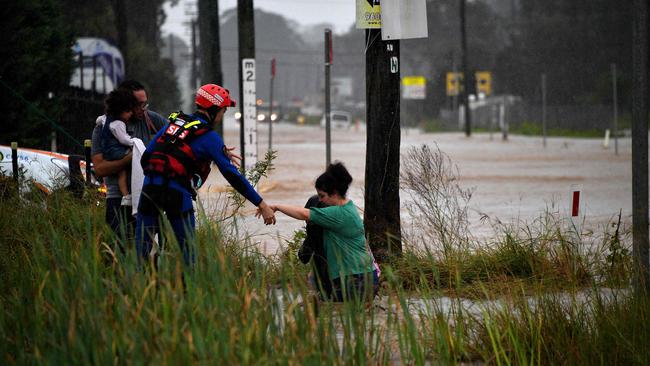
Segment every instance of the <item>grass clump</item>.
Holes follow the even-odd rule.
[[[572,221],[548,210],[534,221],[506,224],[483,215],[482,220],[489,222],[495,234],[489,239],[479,239],[471,235],[469,227],[469,203],[473,193],[471,189],[464,189],[459,184],[459,172],[446,154],[436,147],[432,149],[427,145],[410,149],[403,162],[402,185],[411,198],[406,207],[413,220],[413,232],[406,235],[408,241],[404,255],[394,263],[405,288],[416,289],[423,280],[435,288],[455,292],[459,290],[466,296],[483,296],[482,286],[490,286],[493,293],[499,293],[513,284],[533,289],[542,286],[550,291],[590,286],[594,281],[613,286],[624,286],[629,282],[630,254],[628,250],[630,229],[622,226],[620,214],[615,223],[606,227],[600,235],[588,232],[582,233]]]

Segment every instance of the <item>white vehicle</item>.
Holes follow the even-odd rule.
[[[351,125],[351,117],[350,113],[342,111],[330,111],[330,122],[331,128],[338,129],[349,129]],[[325,114],[323,114],[320,124],[322,128],[326,128],[326,123]]]

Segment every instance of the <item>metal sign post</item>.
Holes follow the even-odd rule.
[[[245,171],[249,171],[254,168],[257,161],[257,130],[256,107],[255,59],[250,58],[242,59],[242,92],[243,96],[242,105],[243,112],[242,115],[244,134],[243,148],[244,152],[244,167]]]
[[[271,68],[270,91],[269,114],[269,135],[268,150],[271,151],[272,149],[272,141],[273,117],[272,119],[273,113],[273,96],[274,82],[276,70],[276,60],[274,57],[271,61]]]
[[[330,29],[325,29],[324,34],[325,78],[325,100],[326,144],[326,167],[330,165],[331,161],[331,123],[330,119],[331,117],[330,113],[331,109],[330,100],[330,69],[332,61],[332,33]]]
[[[618,155],[618,126],[617,119],[618,121],[617,96],[617,71],[616,64],[611,64],[612,75],[612,79],[613,85],[612,84],[613,94],[613,127],[614,137],[615,155]]]
[[[547,144],[546,139],[546,86],[546,74],[542,74],[541,77],[542,100],[542,127],[543,141],[543,145],[546,149]]]

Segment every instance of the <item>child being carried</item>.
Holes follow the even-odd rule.
[[[138,106],[138,102],[132,92],[128,90],[117,89],[109,93],[105,101],[105,111],[106,117],[102,131],[102,152],[104,160],[112,161],[122,159],[130,152],[134,142],[132,137],[127,133],[126,124],[133,114],[134,109]],[[121,205],[132,206],[131,197],[128,185],[128,173],[126,169],[118,172],[118,183],[122,198]]]

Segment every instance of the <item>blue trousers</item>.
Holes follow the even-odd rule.
[[[193,242],[195,227],[195,217],[193,211],[188,211],[179,215],[165,215],[170,223],[180,248],[185,266],[192,267],[195,262],[195,255],[193,247]],[[161,214],[147,215],[139,213],[137,218],[136,227],[136,249],[139,261],[146,261],[152,249],[154,236],[160,234],[161,218]]]

